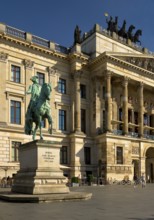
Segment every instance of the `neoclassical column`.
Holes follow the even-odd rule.
[[[124,77],[123,84],[123,106],[122,111],[123,109],[122,113],[123,111],[123,134],[126,135],[128,134],[128,78],[126,77]]]
[[[143,137],[144,132],[143,121],[143,115],[144,113],[143,108],[144,104],[143,97],[143,92],[144,86],[143,82],[140,82],[139,87],[139,136],[142,137]]]
[[[111,106],[111,73],[110,71],[106,71],[106,91],[105,98],[106,114],[106,130],[107,132],[111,132],[112,128],[111,130],[111,116],[112,114],[111,109],[112,111]]]
[[[80,89],[80,83],[81,71],[77,71],[74,73],[74,77],[75,91],[75,132],[81,132],[81,104]]]

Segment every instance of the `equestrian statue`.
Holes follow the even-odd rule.
[[[116,16],[114,21],[112,16],[110,16],[110,20],[106,19],[106,22],[108,26],[107,27],[107,31],[111,32],[111,35],[114,31],[119,37],[121,37],[127,40],[129,39],[130,40],[134,43],[140,43],[141,46],[141,40],[140,42],[139,38],[142,34],[142,30],[137,30],[135,34],[132,33],[135,28],[135,26],[134,25],[130,25],[127,31],[126,28],[126,20],[124,20],[121,28],[118,27],[118,17]]]
[[[48,119],[49,127],[49,133],[52,134],[52,119],[51,115],[49,102],[50,98],[50,93],[51,95],[52,88],[50,83],[44,83],[41,88],[38,82],[38,76],[34,76],[30,79],[33,83],[34,84],[30,85],[28,91],[27,90],[26,94],[31,94],[31,98],[27,109],[25,120],[25,134],[34,136],[33,137],[33,140],[35,140],[37,128],[38,129],[39,127],[40,131],[40,139],[43,139],[42,130],[42,121],[46,118]],[[33,129],[33,123],[35,123],[35,127]]]

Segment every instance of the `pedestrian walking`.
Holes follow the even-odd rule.
[[[142,187],[143,189],[146,185],[145,177],[144,172],[141,177],[141,181]]]

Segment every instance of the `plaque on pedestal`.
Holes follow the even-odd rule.
[[[34,194],[32,195],[38,194],[69,193],[69,189],[66,185],[67,179],[63,176],[63,172],[60,168],[60,146],[58,142],[47,141],[43,140],[37,140],[24,144],[19,147],[19,153],[20,169],[16,174],[12,188],[12,192],[22,193],[27,194]]]

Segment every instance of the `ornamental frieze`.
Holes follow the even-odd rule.
[[[139,147],[132,147],[132,154],[139,155]]]
[[[0,61],[6,61],[8,57],[8,54],[7,54],[3,52],[1,52],[0,55]]]
[[[154,59],[150,58],[140,58],[142,57],[138,58],[132,57],[127,57],[125,60],[125,61],[137,66],[144,69],[149,71],[154,72]]]

